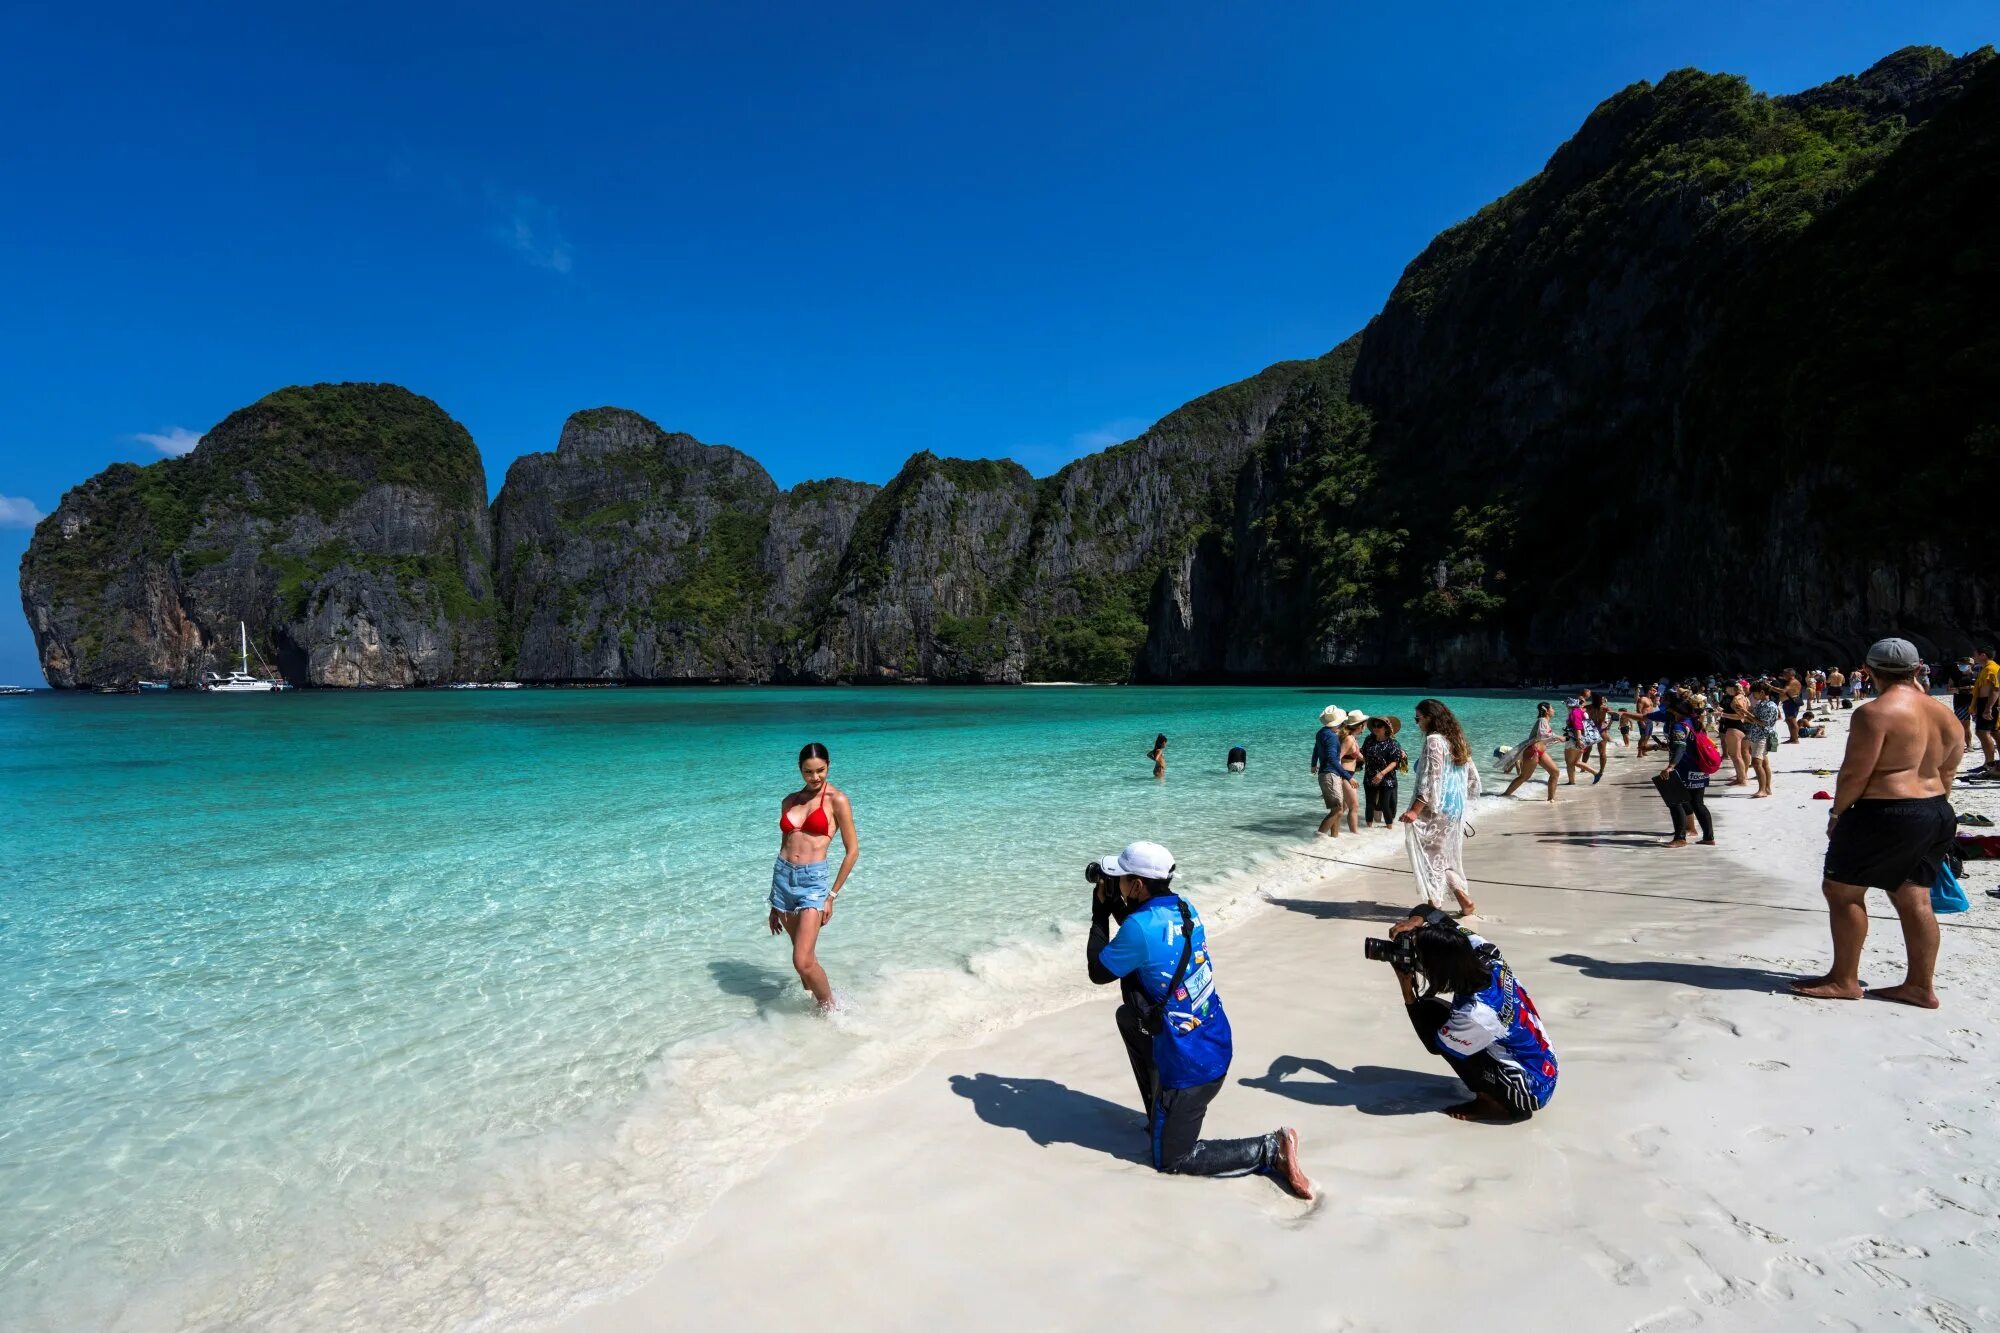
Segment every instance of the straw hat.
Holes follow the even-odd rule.
[[[1339,726],[1346,712],[1337,705],[1330,705],[1321,711],[1319,717],[1323,726]]]
[[[1359,710],[1349,710],[1339,724],[1343,729],[1362,726],[1367,720],[1367,714]]]

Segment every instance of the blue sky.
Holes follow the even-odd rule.
[[[1816,84],[1916,41],[1962,51],[2000,36],[1991,3],[1648,3],[1532,5],[1184,4],[1099,5],[207,5],[14,8],[9,21],[0,207],[0,560],[15,570],[33,516],[105,464],[184,447],[227,412],[290,382],[389,379],[433,397],[472,430],[496,490],[511,457],[551,447],[569,411],[612,403],[759,457],[782,485],[825,474],[884,481],[912,451],[1018,458],[1038,472],[1134,432],[1184,400],[1284,358],[1320,353],[1362,325],[1429,237],[1534,172],[1601,98],[1685,64],[1741,73],[1769,92]],[[0,610],[0,682],[40,683],[26,624],[12,596]]]

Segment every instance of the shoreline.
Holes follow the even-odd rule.
[[[1554,1102],[1531,1123],[1502,1129],[1462,1126],[1433,1113],[1459,1086],[1411,1037],[1388,973],[1360,960],[1359,937],[1378,932],[1412,897],[1396,837],[1217,934],[1219,978],[1237,1036],[1237,1056],[1207,1132],[1227,1136],[1296,1123],[1321,1201],[1300,1205],[1264,1180],[1200,1181],[1158,1176],[1143,1161],[1143,1135],[1105,1000],[1090,996],[973,1044],[937,1053],[889,1089],[841,1103],[706,1208],[649,1278],[560,1320],[561,1329],[616,1333],[682,1322],[746,1327],[796,1319],[842,1327],[926,1327],[963,1315],[968,1292],[979,1292],[980,1323],[1072,1328],[1157,1316],[1298,1327],[1405,1328],[1481,1306],[1477,1293],[1422,1285],[1425,1270],[1490,1271],[1589,1301],[1604,1328],[1767,1327],[1786,1320],[1852,1328],[1920,1312],[1947,1329],[1990,1318],[1981,1266],[2000,1252],[2000,1177],[1978,1173],[1970,1120],[1995,1105],[1969,1060],[2000,1013],[1972,979],[2000,959],[1991,929],[1945,924],[1937,1014],[1880,1004],[1809,1001],[1782,993],[1782,977],[1815,969],[1828,948],[1816,857],[1821,831],[1812,770],[1837,765],[1844,728],[1782,751],[1775,798],[1715,788],[1719,847],[1662,849],[1664,813],[1639,767],[1615,749],[1611,776],[1556,803],[1481,801],[1467,855],[1482,932],[1500,944],[1544,1014],[1564,1069]],[[1192,1242],[1203,1260],[1160,1272],[1136,1238],[1164,1232]],[[1868,975],[1889,975],[1901,951],[1891,912],[1876,904]],[[1546,1327],[1540,1312],[1484,1313],[1488,1327]],[[772,1256],[789,1246],[800,1260],[777,1276]]]

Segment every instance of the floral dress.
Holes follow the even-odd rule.
[[[1470,804],[1481,792],[1479,773],[1475,763],[1452,764],[1449,745],[1441,735],[1427,735],[1416,768],[1415,798],[1423,803],[1424,812],[1407,825],[1406,839],[1415,878],[1427,902],[1441,907],[1454,890],[1464,894],[1468,888],[1462,856]]]

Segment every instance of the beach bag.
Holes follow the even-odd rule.
[[[1969,910],[1970,904],[1961,884],[1948,861],[1940,866],[1938,876],[1931,890],[1931,900],[1934,913],[1939,914],[1961,913]]]
[[[1712,775],[1719,771],[1723,759],[1713,739],[1706,732],[1696,731],[1690,739],[1694,749],[1696,767],[1705,774]]]

